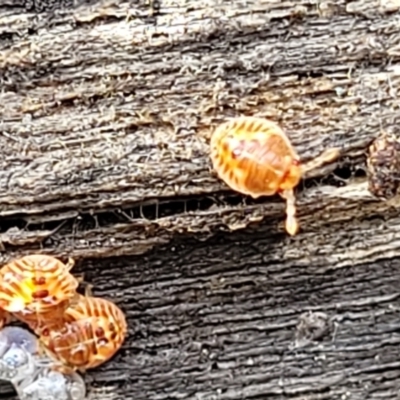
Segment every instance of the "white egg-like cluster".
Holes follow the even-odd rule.
[[[35,335],[23,328],[14,326],[6,326],[0,332],[0,379],[11,382],[15,389],[18,395],[20,400],[85,400],[86,390],[85,384],[81,376],[76,373],[67,375],[51,369],[55,362],[45,356],[40,355],[38,349],[38,341]]]

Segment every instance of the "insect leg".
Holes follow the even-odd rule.
[[[87,283],[85,287],[85,296],[88,297],[93,297],[93,293],[92,288],[93,290],[93,285],[88,283]]]
[[[13,315],[3,310],[0,310],[0,329],[1,329],[6,325],[16,320],[14,316],[13,318]]]
[[[69,257],[68,260],[68,261],[66,265],[67,270],[69,271],[74,267],[75,263],[75,262],[73,258]]]
[[[82,273],[74,275],[75,279],[79,282],[77,283],[85,283],[84,278],[84,273]]]
[[[285,199],[286,201],[286,212],[287,216],[286,218],[285,227],[288,233],[293,236],[294,235],[298,232],[299,227],[297,219],[295,215],[296,214],[295,197],[294,192],[291,188],[290,190],[285,190],[281,192],[280,193],[281,197]]]

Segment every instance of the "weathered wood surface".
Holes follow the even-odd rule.
[[[117,358],[87,375],[92,399],[266,399],[399,399],[400,365],[399,306],[398,302],[400,239],[399,197],[383,203],[368,194],[365,173],[365,150],[381,129],[398,133],[400,66],[400,3],[396,1],[219,1],[215,0],[95,1],[61,9],[39,14],[45,1],[0,0],[0,197],[1,263],[22,254],[38,251],[77,258],[76,272],[85,271],[86,279],[95,285],[95,294],[111,297],[127,312],[131,335]],[[234,115],[261,115],[278,121],[287,132],[304,160],[331,146],[340,146],[344,156],[337,162],[315,172],[298,191],[298,206],[302,233],[291,239],[283,232],[284,204],[278,197],[254,202],[229,191],[210,170],[207,141],[214,125]],[[307,346],[295,346],[296,325],[302,312],[325,312],[330,322],[326,335]]]

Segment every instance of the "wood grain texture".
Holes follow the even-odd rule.
[[[260,399],[399,399],[399,306],[398,302],[400,242],[400,195],[386,202],[374,198],[368,191],[364,157],[368,146],[382,129],[397,134],[400,117],[400,3],[396,0],[334,1],[213,0],[107,1],[0,1],[0,216],[1,264],[14,257],[38,251],[77,260],[76,272],[84,272],[96,295],[112,298],[127,312],[130,334],[121,352],[112,361],[86,375],[92,399],[185,399],[208,400]],[[281,124],[304,161],[332,146],[342,147],[341,160],[312,172],[298,190],[299,235],[291,239],[284,234],[284,202],[276,196],[255,201],[231,192],[211,170],[208,145],[211,130],[220,122],[237,115],[265,116]],[[304,346],[304,321],[296,329],[300,316],[310,311],[327,314],[326,330],[314,326],[312,335],[322,336]],[[9,398],[8,386],[0,389]],[[316,314],[318,324],[326,317]]]

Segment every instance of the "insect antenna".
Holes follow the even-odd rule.
[[[339,157],[340,153],[340,149],[338,148],[331,148],[326,150],[321,154],[315,158],[305,163],[301,166],[302,172],[303,174],[314,169],[318,168],[324,164],[335,160]]]

